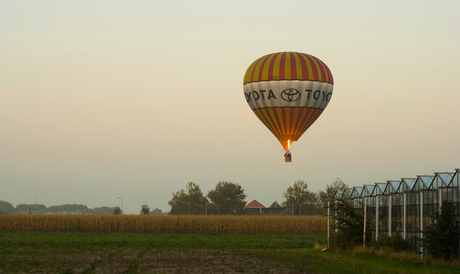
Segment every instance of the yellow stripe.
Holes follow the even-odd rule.
[[[281,128],[281,132],[284,136],[286,134],[284,122],[282,118],[283,117],[282,115],[281,108],[277,108],[277,112],[279,119],[278,123],[279,121]]]
[[[303,121],[300,126],[299,129],[299,130],[298,134],[300,135],[304,133],[308,127],[307,125],[308,125],[310,118],[311,120],[312,114],[315,112],[313,111],[309,111],[309,115],[305,118],[306,117],[302,117],[306,119],[301,121]]]
[[[286,134],[293,134],[291,133],[292,129],[292,125],[290,125],[290,108],[285,108],[286,116]]]
[[[319,63],[324,70],[325,72],[325,74],[326,80],[324,81],[328,82],[330,81],[329,78],[328,70],[326,68],[324,63],[323,62],[319,62]],[[320,73],[322,72],[320,71],[319,71]]]
[[[279,75],[280,61],[282,54],[280,53],[275,60],[274,64],[273,75],[273,79],[279,79]]]
[[[290,56],[289,52],[286,52],[285,55],[285,79],[292,79],[291,76],[291,71],[290,62],[291,64]]]
[[[261,58],[260,58],[258,63],[254,68],[252,73],[254,76],[252,81],[255,82],[259,81],[258,76],[259,78],[259,73],[258,73],[259,71],[264,58],[265,58],[265,56]]]
[[[305,61],[307,67],[308,75],[308,79],[312,79],[313,75],[313,71],[312,66],[309,60],[305,55],[301,55],[302,57]]]
[[[297,131],[297,128],[293,128],[297,125],[296,124],[298,116],[299,108],[295,108],[294,113],[294,118],[293,120],[294,124],[292,126],[292,133],[294,136]]]
[[[321,78],[323,77],[317,61],[316,58],[312,58],[313,61],[316,66],[318,73],[318,80],[320,81],[324,80]]]
[[[314,110],[310,112],[310,114],[307,119],[307,122],[304,128],[302,128],[302,133],[300,134],[303,134],[313,123],[313,118],[317,115],[318,109],[312,109]]]
[[[299,135],[299,133],[302,127],[303,123],[302,121],[306,121],[304,120],[305,118],[305,116],[307,112],[306,110],[308,109],[304,109],[302,112],[302,114],[299,121],[301,121],[297,127],[294,133],[295,135]]]
[[[273,60],[274,54],[272,54],[268,56],[268,59],[267,59],[263,68],[262,79],[260,80],[266,80],[264,81],[268,80],[268,76],[269,68],[272,58]]]
[[[274,129],[275,127],[278,133],[279,131],[279,135],[282,135],[282,131],[281,130],[280,125],[279,125],[273,110],[273,108],[270,108],[268,109],[270,117],[273,122],[274,126]]]
[[[301,80],[302,78],[302,69],[300,61],[300,59],[297,53],[294,53],[295,60],[296,64],[297,76],[296,80],[297,79]]]
[[[257,109],[253,111],[259,119],[276,137],[276,133],[270,123],[269,123],[264,115],[264,111],[260,109]]]
[[[243,85],[244,84],[252,81],[251,80],[252,73],[254,69],[254,67],[257,62],[260,58],[258,59],[251,64],[247,70],[245,75],[244,77],[244,81]]]

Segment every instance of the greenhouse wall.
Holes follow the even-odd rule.
[[[337,191],[333,199],[339,199],[346,198],[353,199],[355,207],[363,209],[365,221],[365,232],[370,232],[372,236],[370,240],[375,240],[384,235],[392,236],[397,232],[405,239],[410,240],[414,248],[423,252],[417,240],[423,238],[423,230],[430,224],[432,211],[439,211],[443,202],[449,202],[453,203],[456,211],[456,216],[460,215],[460,169],[456,169],[455,172],[437,172],[433,175],[420,175],[413,178],[403,178],[400,180],[393,180],[382,183],[376,183],[359,187],[355,187],[342,191]],[[335,215],[332,212],[331,217]]]

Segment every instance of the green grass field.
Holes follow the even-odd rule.
[[[404,258],[396,259],[388,256],[362,252],[342,252],[330,251],[322,252],[314,248],[316,243],[325,244],[327,236],[321,235],[262,235],[202,233],[189,234],[173,233],[117,233],[73,232],[18,232],[0,231],[0,273],[460,273],[460,268],[452,265],[435,264],[417,259]]]

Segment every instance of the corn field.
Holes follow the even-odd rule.
[[[191,233],[200,232],[246,234],[307,234],[311,235],[326,234],[327,226],[327,217],[313,216],[200,216],[195,215],[177,216],[149,216],[127,215],[40,215],[0,214],[0,231],[69,231],[92,232],[158,232],[165,233],[178,232]]]

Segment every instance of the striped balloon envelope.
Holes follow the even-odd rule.
[[[299,140],[302,135],[318,118],[331,100],[333,89],[333,77],[331,72],[324,62],[311,55],[295,52],[280,52],[263,56],[252,63],[247,70],[244,77],[244,95],[247,102],[255,114],[260,120],[276,137],[287,152],[292,142]]]

